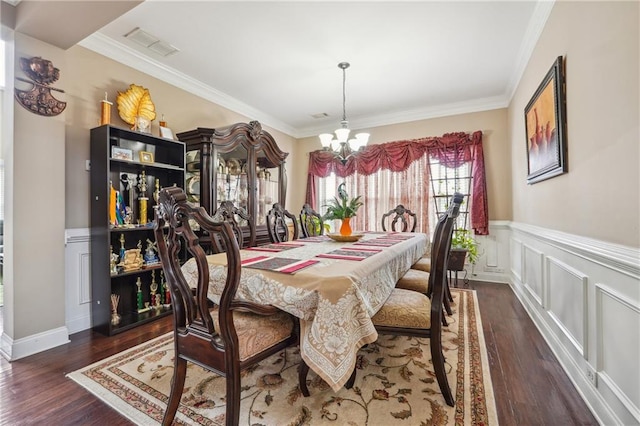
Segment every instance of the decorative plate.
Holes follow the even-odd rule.
[[[330,238],[335,241],[340,242],[355,242],[362,238],[364,234],[355,234],[355,233],[348,236],[344,236],[339,234],[327,234],[329,238]]]
[[[229,170],[229,174],[234,175],[239,175],[241,172],[241,165],[239,160],[234,158],[230,158],[232,159],[227,160],[227,164],[226,164]]]

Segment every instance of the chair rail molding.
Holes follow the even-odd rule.
[[[555,246],[575,255],[611,268],[618,270],[619,272],[628,274],[636,279],[640,279],[640,249],[597,240],[540,227],[532,225],[512,222],[510,226],[511,229],[528,235],[546,243]]]

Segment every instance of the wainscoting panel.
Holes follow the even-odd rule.
[[[545,308],[544,300],[543,263],[543,253],[526,244],[523,244],[524,273],[523,282],[525,288],[538,304],[543,308]]]
[[[598,352],[598,375],[611,392],[616,395],[632,414],[636,422],[640,425],[640,345],[638,341],[640,318],[640,307],[637,302],[632,301],[605,285],[598,283],[596,287],[596,305]]]
[[[70,229],[66,230],[65,258],[66,318],[66,325],[70,334],[91,328],[91,311],[90,313],[91,299],[90,263],[90,231],[87,227],[80,229]]]
[[[602,425],[640,425],[640,249],[618,245],[520,223],[509,224],[510,231],[509,243],[511,257],[509,283],[581,395]]]
[[[522,282],[522,278],[523,272],[522,265],[523,249],[522,242],[518,239],[510,238],[510,270],[512,275],[516,278],[518,282]]]
[[[466,265],[465,277],[474,280],[504,283],[508,283],[508,271],[510,267],[509,259],[510,257],[508,241],[510,233],[509,222],[501,221],[491,221],[489,225],[489,236],[474,236],[478,245],[478,257],[475,265]]]
[[[569,341],[583,357],[588,358],[584,347],[587,340],[586,334],[588,321],[586,311],[588,277],[560,260],[553,257],[546,257],[548,290],[545,304],[548,306],[549,315]],[[567,305],[572,305],[573,309],[566,309]]]

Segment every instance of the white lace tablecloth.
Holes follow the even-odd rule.
[[[371,319],[387,299],[399,278],[425,253],[427,245],[427,235],[422,233],[399,233],[395,236],[406,238],[389,247],[356,245],[331,241],[321,242],[307,242],[303,239],[295,240],[303,246],[279,252],[240,250],[242,260],[263,256],[282,257],[304,260],[313,259],[320,262],[292,274],[253,269],[247,266],[242,268],[240,285],[237,294],[238,298],[262,304],[273,305],[299,318],[301,327],[301,354],[306,363],[335,390],[340,389],[349,378],[355,365],[358,350],[364,345],[375,341],[378,336]],[[226,254],[208,255],[211,284],[208,293],[210,299],[217,303],[226,279]],[[373,248],[382,251],[360,261],[320,258],[316,255],[346,247]],[[197,280],[197,267],[193,259],[185,263],[182,269],[188,282],[194,287]],[[366,233],[360,242],[386,237],[382,233]]]

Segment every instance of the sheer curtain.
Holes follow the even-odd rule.
[[[320,179],[332,175],[343,178],[347,185],[350,196],[363,195],[364,204],[355,221],[355,226],[359,229],[379,229],[375,215],[381,218],[383,208],[389,210],[399,204],[398,200],[407,200],[405,207],[420,211],[423,223],[419,229],[428,232],[428,210],[429,180],[427,159],[430,154],[448,167],[457,167],[463,163],[471,162],[473,170],[473,185],[471,197],[471,226],[477,235],[488,235],[488,207],[481,130],[471,134],[462,132],[446,134],[442,136],[392,142],[369,146],[343,164],[331,152],[319,150],[310,153],[308,175],[306,202],[318,210],[318,195],[315,190]],[[413,167],[422,170],[414,173],[409,171]],[[402,194],[402,189],[398,192],[396,188],[406,189],[406,194]],[[374,193],[372,187],[384,195]],[[425,206],[418,210],[414,205]],[[381,177],[388,176],[385,182]]]
[[[336,178],[337,183],[345,182],[347,191],[350,197],[361,195],[362,199],[366,201],[352,221],[352,229],[359,230],[382,231],[381,220],[383,214],[401,204],[417,214],[417,223],[416,232],[429,233],[429,170],[426,156],[423,157],[415,161],[405,170],[398,172],[392,172],[388,170],[382,170],[370,175],[364,175],[357,172],[344,178]]]

